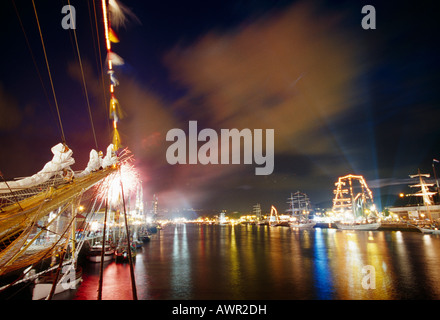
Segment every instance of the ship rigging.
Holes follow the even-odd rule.
[[[6,285],[0,286],[0,293],[21,282],[35,282],[34,297],[51,299],[55,293],[70,288],[81,281],[81,271],[77,272],[66,287],[66,277],[70,277],[68,272],[63,272],[65,266],[69,266],[69,270],[77,270],[76,260],[85,240],[85,235],[90,229],[93,216],[104,207],[106,212],[109,200],[113,192],[117,197],[118,203],[112,203],[113,207],[119,206],[124,214],[127,248],[130,253],[130,239],[125,199],[132,190],[131,185],[126,185],[121,171],[128,167],[134,169],[131,164],[133,157],[127,148],[122,149],[118,128],[118,123],[122,113],[119,103],[115,96],[115,88],[118,84],[113,66],[121,63],[121,58],[112,51],[111,42],[118,40],[110,24],[111,20],[116,27],[125,21],[124,13],[128,10],[116,0],[101,0],[104,25],[109,80],[110,102],[109,114],[113,128],[113,138],[107,149],[106,155],[99,151],[81,58],[80,50],[75,29],[73,29],[77,57],[81,72],[83,89],[88,109],[96,149],[91,150],[88,164],[84,170],[75,172],[70,167],[75,163],[73,152],[67,144],[53,79],[37,9],[33,0],[32,3],[39,34],[58,118],[58,125],[61,135],[61,142],[52,148],[53,158],[37,173],[29,177],[6,181],[1,174],[0,189],[0,276],[13,274],[17,274],[17,279]],[[133,298],[137,299],[132,262],[130,258]],[[27,37],[17,7],[13,4],[26,39]],[[120,190],[116,194],[109,188],[116,183]],[[85,218],[79,208],[87,202]],[[95,1],[93,7],[95,13],[96,33],[98,31]],[[79,217],[84,218],[81,226],[77,225]],[[140,180],[138,176],[134,189],[139,187]],[[27,42],[36,66],[32,50]],[[103,238],[103,251],[106,243]],[[102,57],[99,58],[102,67]],[[50,261],[47,267],[46,260]]]

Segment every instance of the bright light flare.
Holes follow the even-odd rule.
[[[103,200],[106,199],[108,200],[108,204],[112,206],[116,206],[122,203],[122,188],[123,190],[125,199],[128,199],[129,194],[136,191],[138,186],[141,182],[139,175],[135,167],[127,162],[124,162],[120,164],[119,170],[115,172],[110,175],[105,179],[100,187],[98,194],[99,199]],[[120,186],[122,181],[122,187]]]

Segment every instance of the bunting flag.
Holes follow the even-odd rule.
[[[114,43],[119,43],[119,39],[116,34],[112,28],[109,28],[109,33],[108,31],[109,36],[109,40]]]
[[[116,122],[123,118],[123,113],[119,103],[117,99],[113,97],[111,97],[110,104],[110,108],[109,112],[110,116],[110,119],[116,120]]]
[[[117,0],[109,0],[109,7],[110,19],[115,27],[118,28],[125,25],[128,19],[128,15],[132,20],[139,22],[139,19],[133,13],[131,10]]]
[[[115,28],[122,26],[124,26],[127,20],[127,16],[129,16],[134,20],[139,22],[136,16],[127,7],[115,0],[108,0],[108,11],[107,8],[107,0],[102,0],[102,5],[104,28],[107,52],[108,73],[110,80],[110,93],[111,97],[110,102],[110,108],[109,113],[110,117],[113,121],[113,126],[114,130],[113,135],[113,141],[114,151],[117,151],[121,146],[120,134],[117,127],[119,120],[124,116],[118,100],[114,96],[115,87],[119,85],[119,83],[114,74],[113,66],[119,66],[124,64],[124,60],[114,52],[112,52],[111,43],[118,43],[120,40],[110,25],[110,21]]]
[[[123,59],[118,55],[116,53],[109,51],[111,52],[108,52],[107,58],[112,64],[113,65],[119,66],[124,64],[125,63]]]
[[[113,138],[112,142],[114,146],[120,146],[121,142],[119,133],[117,129],[118,128],[114,128]],[[120,147],[115,147],[116,149],[116,150]]]
[[[114,87],[119,85],[119,83],[115,76],[114,77],[114,72],[113,70],[109,70],[108,73],[109,74],[111,83]]]

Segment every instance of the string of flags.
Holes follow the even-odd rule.
[[[119,82],[116,77],[113,66],[119,66],[124,64],[124,60],[118,55],[112,51],[112,43],[119,43],[119,39],[115,32],[110,24],[111,21],[115,28],[125,25],[127,18],[126,16],[129,15],[137,19],[131,12],[130,10],[116,0],[108,0],[108,8],[107,5],[107,0],[102,0],[102,6],[104,22],[105,39],[107,52],[108,75],[110,80],[110,103],[109,116],[113,123],[113,136],[112,143],[114,147],[114,151],[117,151],[121,146],[120,135],[118,131],[118,122],[123,117],[123,113],[119,103],[115,96],[115,87],[119,85]]]

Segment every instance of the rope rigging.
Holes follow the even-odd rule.
[[[74,29],[73,27],[73,31],[75,42],[78,58],[79,64],[81,71],[83,85],[85,97],[86,99],[88,110],[90,120],[94,139],[95,143],[97,149],[99,149],[97,141],[96,134],[93,121],[89,99],[86,83],[85,78],[82,62],[82,61],[79,48],[77,36],[75,27]],[[70,7],[70,0],[68,0],[68,3]],[[71,18],[74,19],[74,15],[72,15]],[[75,21],[73,21],[74,26],[75,25]]]
[[[32,49],[24,27],[23,24],[22,20],[19,13],[14,0],[12,0],[13,6],[19,23],[25,39],[26,44],[30,54],[36,71],[39,79],[42,86],[43,92],[45,96],[47,102],[50,108],[52,114],[55,120],[57,127],[61,134],[61,129],[59,124],[56,118],[55,111],[51,102],[40,72]]]
[[[109,114],[107,106],[107,92],[105,87],[104,72],[101,51],[101,42],[99,34],[98,22],[95,3],[95,0],[88,0],[89,5],[88,7],[91,30],[96,32],[96,40],[94,36],[93,41],[95,57],[97,65],[97,69],[100,70],[100,74],[102,87],[103,97],[103,106],[107,116],[109,119]],[[109,122],[107,122],[108,137],[111,135],[111,131]],[[90,6],[93,6],[93,13],[94,27],[92,21],[92,15],[91,11]],[[95,40],[97,43],[95,46]],[[92,31],[92,36],[94,35]],[[98,63],[99,60],[99,65]]]
[[[60,126],[62,142],[66,145],[66,141],[63,127],[60,115],[59,108],[53,83],[53,82],[50,69],[48,60],[46,50],[40,25],[36,8],[34,1],[35,0],[32,0],[32,2],[36,19],[40,36],[41,41],[43,49],[46,65],[51,85],[53,95],[56,108],[58,117],[59,125]]]

